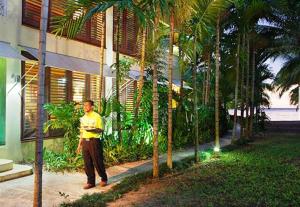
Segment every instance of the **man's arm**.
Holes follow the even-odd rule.
[[[76,152],[78,154],[81,152],[82,148],[82,141],[83,143],[82,135],[82,131],[80,134],[80,138]]]

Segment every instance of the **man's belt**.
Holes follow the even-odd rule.
[[[81,138],[85,141],[90,141],[92,139],[97,139],[101,140],[101,138],[97,138],[93,137],[94,138]]]

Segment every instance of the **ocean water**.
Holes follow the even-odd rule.
[[[300,110],[296,111],[296,109],[294,108],[269,108],[271,109],[266,109],[264,110],[266,114],[272,122],[273,121],[300,121]],[[232,115],[234,114],[234,110],[230,109],[229,112],[230,115]],[[238,115],[240,115],[240,111],[238,111]]]
[[[268,116],[271,121],[300,121],[300,110],[296,111],[296,109],[290,108],[272,108],[270,109],[265,109],[265,112],[267,116]]]

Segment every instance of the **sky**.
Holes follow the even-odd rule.
[[[282,97],[280,98],[278,92],[267,92],[270,97],[271,101],[271,108],[294,108],[297,106],[290,105],[289,94],[289,92],[284,93]],[[270,59],[265,62],[268,64],[270,69],[273,73],[275,75],[277,74],[284,62],[284,60],[282,59],[277,59],[274,61]],[[268,80],[268,82],[273,82],[270,80]]]

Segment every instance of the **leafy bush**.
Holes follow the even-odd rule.
[[[44,155],[45,165],[46,169],[56,171],[61,169],[65,169],[67,170],[79,167],[83,164],[81,155],[78,155],[75,153],[77,148],[79,139],[79,135],[80,117],[83,116],[83,110],[79,106],[74,103],[65,103],[60,105],[46,104],[44,107],[52,118],[44,124],[44,131],[47,132],[51,129],[58,129],[63,130],[64,134],[63,151],[60,153],[56,153],[50,150],[44,149]]]
[[[137,121],[137,129],[133,134],[131,128],[133,124],[133,117],[131,113],[125,111],[125,107],[121,105],[120,107],[121,113],[121,125],[123,137],[122,143],[120,143],[117,137],[117,133],[113,128],[115,120],[113,114],[116,110],[114,99],[112,97],[111,99],[102,101],[102,112],[100,113],[103,118],[105,123],[105,127],[103,135],[104,143],[104,156],[106,160],[106,164],[109,166],[125,162],[149,158],[152,154],[152,126],[149,117],[151,113],[151,109],[149,103],[150,100],[142,100],[141,109],[144,110],[139,117]],[[79,140],[79,132],[80,118],[84,113],[80,106],[76,105],[73,103],[56,105],[50,104],[45,105],[45,108],[53,119],[49,120],[44,127],[45,133],[52,129],[61,129],[64,133],[64,143],[63,151],[59,153],[50,150],[44,149],[44,157],[46,169],[54,171],[65,170],[76,170],[83,167],[83,162],[82,155],[75,154]]]

